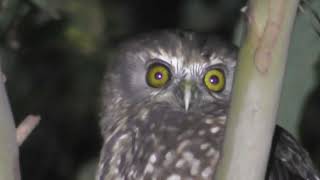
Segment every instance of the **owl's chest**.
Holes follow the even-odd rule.
[[[179,176],[183,179],[191,178],[194,179],[207,179],[213,176],[215,168],[220,157],[220,152],[222,144],[224,131],[225,115],[218,116],[216,117],[210,114],[188,113],[159,108],[155,109],[144,109],[135,115],[129,116],[127,130],[110,139],[108,147],[114,149],[109,151],[112,158],[117,157],[117,160],[109,160],[110,165],[118,168],[119,175],[132,179],[166,179],[172,176]],[[118,147],[116,151],[115,147]]]

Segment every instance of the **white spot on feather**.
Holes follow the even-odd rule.
[[[175,166],[178,168],[182,168],[186,161],[183,159],[179,159],[176,164]]]
[[[205,135],[205,130],[199,130],[198,133],[199,136],[201,136]]]
[[[164,162],[163,163],[164,166],[168,166],[173,162],[174,158],[174,154],[170,151],[166,153]]]
[[[208,178],[213,172],[212,173],[212,168],[210,167],[205,168],[202,172],[201,175],[203,178]]]
[[[154,154],[153,153],[150,157],[150,160],[148,160],[152,163],[155,163],[157,159],[156,155]]]
[[[207,157],[215,155],[217,151],[213,148],[211,148],[207,151],[206,155]]]
[[[205,123],[208,124],[213,124],[214,123],[214,119],[211,119],[209,118],[205,120]]]
[[[177,153],[181,153],[185,147],[187,147],[191,142],[189,140],[186,140],[182,141],[179,145],[177,149]]]
[[[153,165],[150,163],[149,162],[146,166],[144,173],[146,174],[147,173],[152,173],[154,169]]]
[[[199,173],[200,161],[198,160],[193,160],[192,166],[191,167],[190,174],[194,176],[198,174]]]
[[[220,129],[217,125],[216,127],[212,127],[210,130],[211,133],[213,134],[217,133]]]
[[[192,161],[194,156],[193,155],[191,152],[187,151],[186,153],[185,151],[182,155],[184,159],[188,161]]]
[[[201,144],[200,147],[201,150],[205,150],[211,145],[208,143],[203,143],[205,144]]]
[[[166,179],[169,180],[181,180],[181,176],[177,174],[173,174],[171,175]]]

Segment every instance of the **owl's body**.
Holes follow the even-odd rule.
[[[105,79],[104,102],[102,125],[104,141],[96,180],[148,180],[155,179],[164,180],[213,179],[216,167],[221,156],[221,151],[226,123],[237,53],[236,48],[217,39],[198,35],[194,33],[184,32],[174,32],[165,31],[156,33],[144,35],[126,42],[121,46]],[[269,180],[277,180],[278,173],[273,170]]]

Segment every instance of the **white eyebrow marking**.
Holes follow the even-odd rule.
[[[159,49],[158,48],[159,52],[151,51],[149,53],[151,57],[149,58],[154,59],[159,59],[164,61],[171,65],[174,69],[175,72],[178,72],[183,65],[184,61],[184,57],[181,53],[181,55],[177,54],[178,55],[174,56],[169,52],[168,53],[164,50],[163,49]]]

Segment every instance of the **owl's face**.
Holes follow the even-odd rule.
[[[145,35],[132,39],[121,46],[105,79],[104,100],[104,107],[102,115],[102,127],[104,142],[97,176],[97,180],[117,179],[180,179],[212,179],[219,157],[225,129],[226,115],[228,109],[233,76],[236,60],[236,48],[217,39],[204,37],[188,32],[170,32],[166,31]]]
[[[182,110],[187,112],[198,111],[207,106],[213,106],[228,103],[231,89],[234,69],[236,63],[235,58],[235,51],[232,47],[227,46],[216,39],[204,39],[191,33],[182,33],[178,34],[164,32],[154,35],[152,39],[147,36],[132,40],[125,44],[119,56],[116,60],[117,68],[119,92],[130,104],[136,104],[146,101],[156,103],[168,103],[172,108]]]

